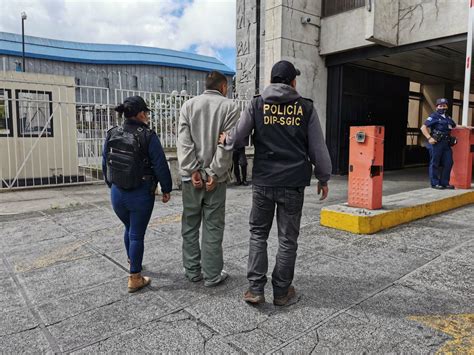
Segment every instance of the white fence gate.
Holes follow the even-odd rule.
[[[75,86],[73,78],[58,76],[8,72],[0,74],[0,191],[12,189],[53,185],[83,184],[102,180],[102,147],[108,129],[120,123],[114,108],[128,96],[139,95],[145,99],[151,110],[150,117],[150,126],[157,132],[164,148],[176,149],[177,137],[177,124],[182,104],[193,96],[183,93],[159,93],[130,90],[115,90],[112,94],[108,88],[88,86]],[[235,100],[242,110],[247,104],[248,100]]]

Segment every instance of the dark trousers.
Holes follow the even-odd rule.
[[[153,209],[155,200],[155,196],[150,193],[152,181],[143,181],[142,185],[136,189],[132,190],[124,190],[113,184],[111,188],[111,198],[113,208],[116,214],[125,226],[124,242],[127,255],[130,260],[130,273],[139,273],[142,269],[142,263],[144,251],[144,237]]]
[[[272,275],[272,281],[274,296],[278,297],[286,295],[293,280],[298,245],[297,241],[299,234],[304,196],[304,187],[297,188],[253,186],[253,198],[250,219],[250,230],[251,234],[250,241],[247,278],[250,284],[250,291],[255,294],[262,294],[267,280],[266,276],[268,269],[267,240],[271,229],[276,207],[279,246],[275,264]]]
[[[445,186],[449,185],[450,176],[453,163],[452,150],[447,140],[442,140],[435,144],[428,147],[430,151],[430,161],[429,172],[431,184],[432,186],[439,185]]]
[[[247,158],[245,153],[245,149],[244,147],[242,148],[234,149],[233,154],[233,160],[234,172],[236,179],[237,182],[239,183],[243,181],[247,181]],[[242,176],[240,170],[240,168],[242,171]]]

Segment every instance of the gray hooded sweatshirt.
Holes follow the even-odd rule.
[[[331,160],[329,154],[324,138],[316,109],[314,109],[308,123],[308,155],[312,164],[314,165],[314,175],[321,183],[325,184],[330,179],[332,168]],[[226,140],[226,149],[232,149],[234,144],[238,144],[254,130],[254,109],[252,105],[248,105],[245,111],[243,111],[237,124],[233,129],[229,131]],[[289,85],[277,83],[279,84],[271,84],[263,90],[262,97],[265,102],[279,104],[295,101],[302,96],[293,88]]]

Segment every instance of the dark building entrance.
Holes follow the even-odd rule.
[[[385,144],[384,165],[385,169],[401,169],[404,164],[404,153],[406,144],[409,94],[409,88],[410,82],[409,78],[394,75],[346,64],[328,67],[328,102],[326,138],[333,164],[333,174],[346,174],[348,170],[349,146],[349,127],[354,126],[377,125],[385,126]]]
[[[330,55],[324,59],[328,70],[328,91],[326,133],[326,139],[333,162],[333,172],[337,174],[347,174],[348,167],[349,127],[353,125],[385,125],[385,169],[395,169],[426,164],[428,160],[428,153],[425,147],[426,143],[419,129],[428,115],[434,110],[436,98],[445,96],[451,103],[448,112],[459,125],[461,123],[462,97],[467,36],[464,34],[389,48],[379,45],[364,47]],[[474,102],[471,96],[469,119],[470,125],[474,120]],[[474,88],[474,81],[471,81],[471,94]]]

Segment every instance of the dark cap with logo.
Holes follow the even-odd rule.
[[[283,60],[274,64],[271,71],[271,83],[282,83],[289,84],[293,80],[299,75],[301,74],[299,70],[295,68],[291,62]]]
[[[437,106],[440,105],[444,105],[444,104],[448,105],[449,103],[447,99],[445,98],[440,98],[436,100],[436,104]]]

